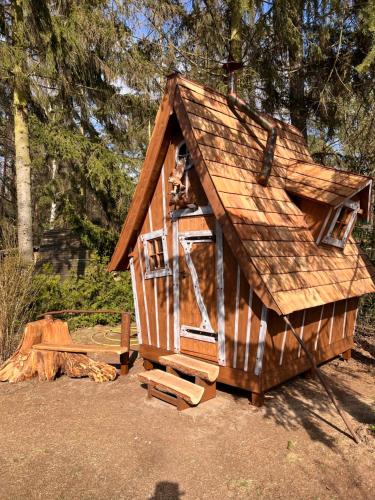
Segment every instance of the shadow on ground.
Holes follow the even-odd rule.
[[[150,498],[150,500],[181,500],[185,492],[181,491],[178,483],[165,481],[161,481],[156,484],[154,493]]]

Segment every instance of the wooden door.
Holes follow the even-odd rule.
[[[204,230],[191,230],[179,233],[179,265],[180,281],[179,285],[180,299],[180,352],[208,360],[217,361],[218,357],[217,344],[216,284],[215,235],[211,229]]]

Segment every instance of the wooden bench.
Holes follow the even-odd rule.
[[[179,411],[186,409],[192,406],[196,406],[202,399],[204,392],[204,388],[200,386],[171,374],[158,369],[147,371],[138,375],[140,382],[147,384],[148,390],[148,398],[155,397],[176,406]]]
[[[110,364],[120,364],[120,371],[121,375],[126,375],[129,370],[130,335],[131,321],[131,317],[130,313],[113,310],[62,310],[46,312],[42,316],[46,319],[53,318],[53,316],[65,314],[121,314],[121,331],[120,346],[115,346],[100,344],[85,344],[81,343],[61,344],[56,343],[50,344],[44,343],[34,344],[32,349],[46,351],[56,351],[78,353],[86,354],[94,359],[98,361],[103,361]]]

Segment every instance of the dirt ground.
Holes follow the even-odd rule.
[[[137,381],[137,373],[142,370],[141,360],[137,360],[129,375],[110,383],[100,385],[86,379],[74,380],[63,376],[54,382],[31,381],[15,385],[0,383],[0,499],[136,499],[171,500],[244,498],[283,499],[373,499],[375,488],[375,438],[368,429],[375,421],[374,355],[373,346],[365,340],[357,348],[350,362],[334,360],[323,368],[344,408],[363,438],[362,445],[355,445],[347,436],[342,422],[333,409],[317,382],[299,377],[268,393],[265,406],[259,409],[249,406],[245,393],[220,385],[217,398],[180,413],[163,401],[146,399],[146,391]],[[115,339],[115,332],[104,333],[100,328],[94,331],[94,339]]]

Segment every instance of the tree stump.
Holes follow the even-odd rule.
[[[54,344],[72,344],[73,342],[66,322],[50,318],[28,323],[25,328],[20,344],[15,352],[0,368],[0,381],[19,382],[33,378],[37,376],[39,380],[54,380],[58,374],[65,374],[72,378],[87,377],[97,382],[113,381],[117,375],[116,368],[104,363],[95,361],[83,354],[55,351],[37,351],[32,349],[32,345],[41,343]]]

